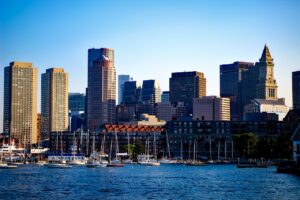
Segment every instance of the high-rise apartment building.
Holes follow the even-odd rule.
[[[130,76],[128,75],[118,75],[118,104],[121,104],[123,101],[124,85],[125,82],[130,80]]]
[[[51,68],[46,70],[46,73],[42,73],[41,88],[41,107],[42,129],[42,138],[49,138],[51,132],[62,132],[68,130],[68,90],[68,74],[61,68]]]
[[[195,98],[193,102],[193,119],[198,120],[204,120],[223,121],[229,121],[230,119],[230,99],[228,98],[219,98],[215,96],[202,96],[204,97]]]
[[[292,88],[293,104],[293,109],[300,109],[300,71],[296,71],[292,73]]]
[[[142,102],[148,104],[152,104],[156,103],[161,102],[161,91],[158,80],[145,80],[143,81],[141,97],[142,98]]]
[[[172,75],[169,81],[170,95],[170,101],[173,105],[177,103],[178,102],[183,102],[186,107],[189,114],[193,114],[192,113],[193,98],[198,98],[202,96],[206,96],[206,78],[204,77],[204,73],[195,71],[191,71],[193,72],[180,72],[172,73]]]
[[[11,62],[9,67],[5,67],[4,74],[4,106],[3,131],[10,134],[13,137],[19,140],[23,144],[27,145],[30,144],[37,143],[37,76],[38,69],[34,67],[33,68],[32,63],[24,62]]]
[[[116,71],[114,65],[114,50],[107,48],[103,48],[99,49],[88,49],[88,85],[87,100],[88,98],[87,107],[87,123],[89,131],[95,131],[99,129],[100,125],[107,123],[115,123],[116,103]]]
[[[242,77],[243,72],[247,71],[254,67],[254,63],[237,61],[231,64],[226,64],[220,65],[220,96],[230,98],[230,103],[231,119],[234,120],[238,120],[242,119],[243,113],[243,108],[242,99],[241,92],[242,94],[241,87],[241,83],[243,79],[243,75]]]

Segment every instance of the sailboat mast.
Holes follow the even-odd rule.
[[[193,149],[194,147],[193,151],[194,149],[193,154],[193,160],[195,163],[196,154],[195,156],[196,150],[196,146],[195,145],[196,143],[195,142],[196,140],[194,138],[194,142]]]
[[[224,154],[225,161],[227,158],[227,149],[226,138],[225,140],[224,149],[225,147],[224,152],[225,156]]]
[[[156,148],[156,144],[155,131],[154,133],[154,154],[156,161],[157,159],[157,155]]]
[[[219,159],[220,157],[220,140],[219,138],[218,145],[218,160],[221,160]]]
[[[233,160],[233,138],[232,140],[231,143],[232,141],[231,148],[232,148],[231,151],[231,156]]]
[[[212,160],[212,156],[211,143],[211,138],[210,140],[210,160]]]

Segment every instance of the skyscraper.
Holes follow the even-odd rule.
[[[130,76],[128,75],[118,75],[118,104],[120,104],[124,101],[123,100],[124,84],[125,82],[130,80]]]
[[[264,49],[262,55],[259,61],[260,62],[255,63],[255,65],[258,69],[259,70],[259,74],[256,92],[257,90],[257,98],[260,99],[277,99],[277,85],[276,81],[274,77],[274,66],[273,59],[267,46],[265,44]]]
[[[193,98],[198,98],[202,96],[206,96],[206,78],[204,77],[204,73],[195,71],[191,71],[193,72],[180,72],[172,73],[172,75],[169,81],[170,95],[170,101],[173,105],[177,103],[178,102],[183,102],[186,107],[189,114],[193,114],[192,113]]]
[[[102,48],[100,49],[88,49],[88,85],[87,100],[88,98],[87,107],[87,119],[88,129],[91,131],[95,131],[102,125],[106,123],[115,123],[116,103],[116,73],[114,65],[114,49]]]
[[[296,71],[292,73],[292,92],[293,94],[292,93],[293,99],[293,109],[300,109],[300,71]]]
[[[43,138],[48,138],[51,131],[52,132],[60,132],[68,130],[68,73],[64,72],[64,69],[60,68],[51,68],[46,70],[46,73],[42,73],[42,78],[41,85],[42,83],[41,92],[41,108],[42,128],[42,132]]]
[[[26,145],[28,144],[37,143],[37,68],[32,67],[32,63],[24,62],[11,62],[9,67],[5,67],[4,73],[4,116],[3,129],[5,133],[9,133],[13,137],[17,138],[22,143]]]
[[[222,97],[226,97],[230,98],[230,103],[231,119],[234,120],[238,120],[242,119],[243,115],[243,108],[241,92],[241,84],[243,80],[243,75],[242,77],[243,72],[245,72],[253,68],[255,63],[238,61],[231,64],[226,64],[220,65],[220,96]]]
[[[156,103],[161,102],[161,90],[159,84],[160,83],[156,80],[145,80],[143,81],[142,90],[142,101],[143,103],[152,104]]]

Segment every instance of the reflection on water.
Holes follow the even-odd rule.
[[[44,167],[26,165],[14,170],[0,170],[0,199],[104,199],[212,199],[299,199],[300,193],[300,177],[284,174],[277,174],[275,167],[260,169],[238,169],[233,165],[215,165],[203,167],[193,167],[177,165],[162,165],[158,167],[148,167],[136,165],[128,165],[122,168],[96,168],[74,167],[70,169],[51,169]]]

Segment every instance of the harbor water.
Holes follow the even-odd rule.
[[[75,167],[67,169],[52,169],[45,167],[33,165],[23,165],[16,169],[4,170],[0,170],[0,199],[101,199],[206,199],[300,199],[300,177],[287,174],[278,174],[275,167],[263,168],[247,168],[239,169],[234,165],[212,165],[199,167],[195,166],[173,165],[162,165],[157,167],[134,165],[127,165],[121,168],[97,168]]]

